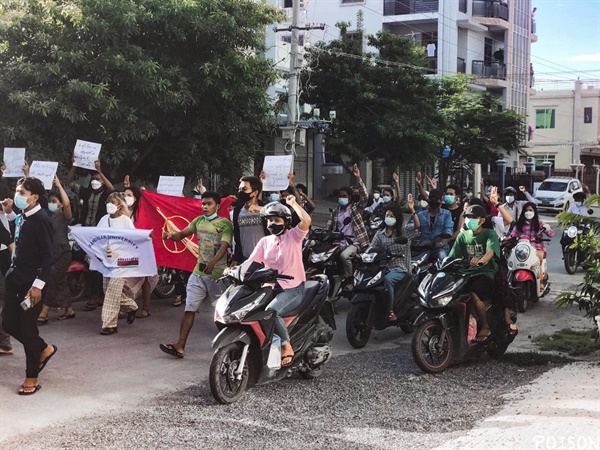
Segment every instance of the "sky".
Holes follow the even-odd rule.
[[[542,80],[576,80],[578,77],[583,80],[600,80],[600,0],[532,0],[532,6],[537,8],[535,15],[537,30],[538,42],[532,44],[532,62],[534,66],[536,82]]]

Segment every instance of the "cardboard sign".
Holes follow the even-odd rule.
[[[265,157],[263,168],[266,177],[263,183],[263,191],[280,191],[286,189],[289,185],[288,175],[292,169],[293,161],[293,155],[271,155]]]
[[[23,168],[25,161],[25,148],[4,148],[4,154],[3,159],[6,169],[3,176],[6,178],[20,178],[24,176]]]
[[[101,144],[89,142],[81,140],[77,140],[74,150],[74,161],[73,166],[79,167],[92,170],[96,170],[94,162],[99,159],[99,155],[101,148]]]
[[[58,166],[58,162],[40,161],[33,161],[30,170],[30,176],[37,178],[42,182],[46,190],[51,190],[53,185],[54,180],[57,170]]]
[[[174,196],[181,197],[183,194],[183,190],[185,182],[185,177],[181,176],[160,176],[157,189],[157,192],[161,194]]]

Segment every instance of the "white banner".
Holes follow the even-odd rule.
[[[25,161],[25,156],[26,148],[4,148],[3,161],[6,167],[3,177],[8,178],[19,178],[24,177],[24,173],[23,168]]]
[[[40,161],[33,161],[30,168],[30,176],[37,178],[41,181],[44,186],[45,190],[51,190],[53,185],[58,166],[58,162]]]
[[[149,235],[152,230],[123,229],[91,227],[73,227],[69,230],[77,242],[90,258],[90,269],[100,272],[104,277],[117,278],[123,278],[153,276],[157,274],[157,269],[153,245]]]
[[[99,160],[99,156],[101,149],[101,144],[97,143],[90,142],[82,140],[77,140],[74,150],[74,159],[73,166],[79,167],[92,170],[96,170],[95,167],[95,161]]]
[[[270,191],[279,191],[287,189],[289,182],[288,176],[292,169],[293,159],[293,155],[269,155],[264,158],[263,170],[265,173],[265,179],[263,183],[263,191],[267,192]]]
[[[160,176],[157,188],[157,193],[165,195],[169,195],[173,196],[182,197],[185,183],[185,176]]]

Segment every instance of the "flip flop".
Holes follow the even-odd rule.
[[[184,357],[184,354],[176,350],[172,344],[160,344],[159,346],[161,350],[165,353],[180,359]]]
[[[57,352],[58,349],[56,345],[52,345],[54,351],[41,362],[40,367],[38,373],[42,371],[50,360]]]
[[[516,336],[518,333],[518,327],[516,326],[517,325],[513,323],[507,326],[507,332],[508,336]]]
[[[471,342],[476,343],[484,343],[490,340],[491,338],[491,332],[489,335],[483,336],[475,336],[472,340]]]
[[[37,321],[38,326],[46,325],[48,322],[48,318],[46,317],[38,317],[36,321]]]
[[[150,312],[146,310],[140,310],[142,311],[136,314],[136,318],[146,318],[150,316],[151,316]]]
[[[72,319],[76,317],[75,313],[74,313],[70,315],[62,314],[64,315],[59,316],[57,320],[63,321],[62,320]]]
[[[22,395],[24,396],[28,395],[32,395],[36,393],[42,386],[40,385],[31,386],[21,385],[21,386],[18,392],[18,395]],[[31,389],[33,388],[34,390],[30,392],[26,392],[25,389]]]
[[[294,354],[290,354],[286,355],[282,355],[282,361],[281,365],[284,366],[290,366],[293,361]],[[284,360],[286,360],[289,359],[289,362],[285,363],[284,364]]]
[[[0,356],[8,356],[13,355],[13,351],[12,350],[0,349]]]

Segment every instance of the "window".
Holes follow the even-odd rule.
[[[552,162],[552,167],[554,167],[555,160],[555,156],[553,155],[549,155],[547,156],[539,156],[535,157],[535,170],[538,171],[542,171],[544,168],[543,162],[548,161]]]
[[[283,8],[292,8],[293,6],[293,0],[285,0],[283,1],[284,5]]]
[[[555,109],[536,109],[536,129],[555,129]]]
[[[591,124],[592,122],[592,107],[585,107],[584,110],[584,123],[587,124]]]

